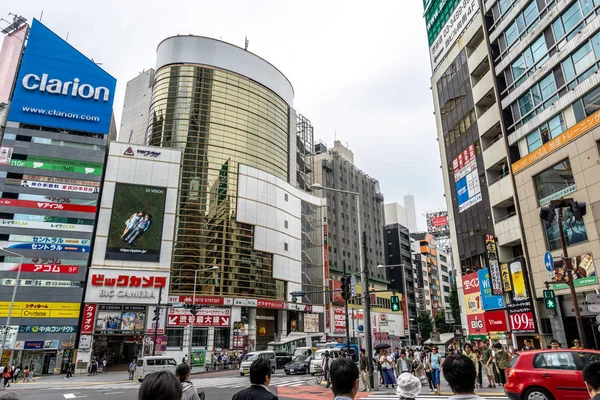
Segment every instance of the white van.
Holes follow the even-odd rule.
[[[160,371],[167,370],[175,374],[177,363],[173,357],[165,356],[149,356],[138,359],[137,363],[136,374],[135,372],[136,377],[140,382],[149,374]]]
[[[310,363],[309,371],[310,370],[310,375],[314,375],[317,371],[317,367],[320,371],[322,364],[326,352],[329,352],[330,359],[333,360],[339,357],[340,353],[339,349],[321,349],[316,351]]]
[[[259,351],[255,352],[251,352],[246,355],[241,362],[239,371],[241,376],[244,376],[245,374],[249,374],[250,367],[253,362],[259,358],[263,358],[270,361],[271,369],[271,373],[274,374],[276,370],[277,365],[276,364],[276,356],[274,351]]]

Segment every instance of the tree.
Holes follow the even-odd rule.
[[[438,332],[443,333],[453,332],[452,331],[452,325],[446,322],[445,312],[442,310],[438,310],[435,316],[434,320],[435,328],[436,326]]]
[[[449,300],[451,312],[455,325],[461,325],[461,318],[459,302],[457,287],[455,279],[454,281],[449,295]]]
[[[431,333],[433,330],[433,320],[429,312],[425,311],[420,311],[417,317],[417,323],[419,324],[423,342],[427,340],[431,337]]]

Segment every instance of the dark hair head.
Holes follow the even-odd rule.
[[[473,349],[473,348],[471,344],[469,343],[467,343],[463,346],[466,350],[467,348],[471,350]]]
[[[495,343],[493,347],[497,349],[502,349],[502,345],[499,343]]]
[[[447,357],[442,366],[444,378],[447,380],[450,387],[457,394],[466,394],[474,392],[475,387],[476,373],[475,367],[471,359],[465,355],[459,354],[455,354]]]
[[[261,385],[265,384],[267,378],[271,376],[271,368],[270,361],[261,357],[260,357],[252,363],[250,367],[250,382],[253,384]]]
[[[361,353],[365,354],[366,352],[367,351],[363,348],[361,348],[360,350],[360,354]]]
[[[582,376],[584,381],[595,391],[600,391],[600,362],[594,362],[589,364],[583,369]]]
[[[146,376],[140,386],[138,394],[138,400],[164,400],[181,399],[182,395],[182,388],[180,383],[174,374],[169,371],[160,371],[158,372],[152,373]]]
[[[355,363],[346,358],[337,358],[331,363],[330,370],[332,389],[335,396],[352,394],[355,384],[359,377],[359,370]]]
[[[188,374],[190,374],[191,370],[190,366],[186,363],[182,363],[177,366],[176,371],[176,375],[180,382],[184,382]]]
[[[555,344],[554,343],[558,345],[560,345],[560,344],[556,339],[552,339],[550,342],[551,344]]]

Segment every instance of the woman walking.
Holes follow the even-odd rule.
[[[11,373],[11,369],[9,365],[6,365],[2,374],[3,382],[3,390],[6,390],[6,387],[10,387],[10,385],[9,380],[10,380],[12,375]]]
[[[440,369],[443,362],[440,354],[438,354],[438,348],[433,346],[432,352],[429,356],[429,362],[431,367],[432,373],[432,380],[436,390],[435,395],[441,395],[440,386]]]
[[[387,350],[383,350],[383,353],[379,360],[381,365],[384,384],[387,389],[390,384],[394,389],[396,385],[396,379],[394,374],[393,365],[393,361],[391,357],[387,354]]]
[[[429,352],[424,352],[423,357],[423,363],[427,380],[430,388],[430,391],[433,392],[435,391],[435,387],[433,383],[431,366],[429,360],[428,356]]]
[[[496,350],[494,355],[494,359],[496,367],[499,377],[499,382],[500,386],[504,386],[506,382],[505,369],[507,368],[510,361],[510,355],[502,347],[501,343],[497,343],[493,346]]]

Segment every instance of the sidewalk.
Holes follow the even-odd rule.
[[[35,376],[35,382],[22,382],[22,379],[16,384],[11,384],[11,388],[15,388],[41,384],[54,384],[58,383],[71,384],[75,383],[88,384],[120,383],[123,382],[133,382],[128,380],[128,371],[109,371],[105,373],[99,373],[93,376],[89,376],[86,374],[74,374],[72,378],[66,380],[66,374],[54,375],[39,375]]]

